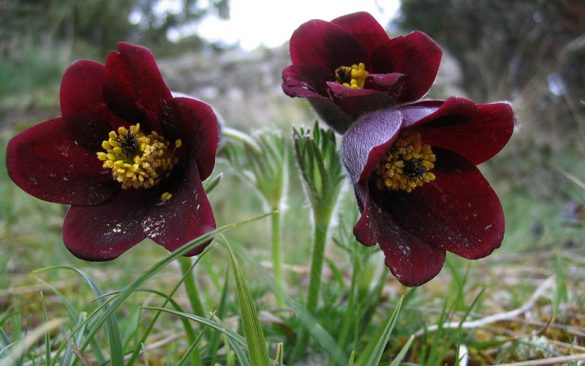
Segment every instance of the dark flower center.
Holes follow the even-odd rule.
[[[407,160],[404,162],[403,173],[410,178],[413,179],[421,178],[427,171],[427,168],[422,164],[422,160],[418,159],[410,159],[412,160]]]
[[[137,155],[139,148],[138,141],[136,135],[135,135],[131,133],[130,134],[122,135],[119,138],[120,146],[124,155],[127,156],[133,156]]]
[[[360,63],[349,66],[342,66],[338,67],[335,71],[335,75],[336,81],[346,87],[353,89],[363,89],[368,73],[365,69],[364,63]]]
[[[406,131],[400,135],[391,148],[381,160],[376,171],[378,189],[399,190],[410,192],[414,189],[432,181],[436,178],[432,171],[436,157],[432,150],[430,145],[422,143],[421,137],[420,133],[416,132]]]
[[[123,189],[134,188],[150,188],[156,185],[163,179],[167,177],[178,161],[176,150],[181,147],[182,142],[179,138],[172,144],[154,130],[147,135],[140,131],[140,125],[136,124],[127,128],[119,127],[117,131],[110,131],[107,139],[102,142],[103,151],[97,153],[97,158],[103,162],[103,167],[112,170],[112,175],[115,180],[121,183]],[[161,195],[161,200],[167,201],[172,197],[168,191]]]

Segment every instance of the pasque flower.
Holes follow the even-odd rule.
[[[293,64],[284,69],[282,87],[284,92],[289,96],[307,98],[321,118],[338,132],[343,133],[362,113],[393,105],[416,101],[424,95],[432,85],[438,70],[442,53],[440,48],[432,39],[422,32],[414,32],[404,36],[389,38],[384,29],[369,13],[359,12],[336,18],[330,22],[319,20],[312,20],[301,25],[293,34],[290,41],[290,57]]]
[[[377,111],[363,116],[344,135],[341,147],[342,159],[352,181],[361,215],[354,228],[354,234],[361,243],[368,246],[378,243],[385,255],[385,263],[400,282],[408,286],[417,286],[433,278],[441,270],[447,251],[468,259],[475,259],[487,256],[502,243],[504,231],[504,216],[498,197],[476,166],[492,157],[502,149],[512,134],[514,119],[510,106],[504,103],[478,104],[463,98],[451,98],[444,101],[423,101]]]
[[[111,52],[104,65],[90,60],[77,61],[67,69],[62,79],[60,93],[61,116],[33,126],[13,138],[7,146],[7,166],[9,175],[17,185],[30,194],[43,200],[70,205],[63,226],[63,237],[66,247],[77,257],[88,260],[112,260],[147,237],[171,251],[180,247],[198,236],[215,228],[215,219],[202,184],[213,170],[219,136],[218,119],[209,105],[195,99],[180,97],[174,98],[164,82],[151,52],[143,47],[127,43],[119,43],[117,52]],[[202,245],[188,254],[193,255],[204,250]]]

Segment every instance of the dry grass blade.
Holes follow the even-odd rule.
[[[21,342],[14,346],[8,357],[2,360],[0,366],[7,366],[14,365],[20,357],[42,337],[48,332],[60,327],[68,320],[64,318],[58,318],[47,322],[29,332]]]
[[[573,355],[567,356],[562,356],[549,358],[545,359],[524,361],[520,362],[513,363],[499,364],[499,366],[535,366],[556,365],[565,364],[571,362],[581,361],[585,361],[585,352],[580,354]]]
[[[450,322],[440,325],[434,325],[420,330],[415,333],[415,336],[419,337],[426,333],[435,331],[441,328],[477,328],[500,321],[512,319],[517,317],[533,308],[536,303],[544,294],[551,287],[555,284],[555,277],[553,276],[545,280],[536,290],[528,301],[521,307],[507,312],[495,314],[473,321],[462,322]]]

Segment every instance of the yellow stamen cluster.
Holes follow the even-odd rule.
[[[173,145],[154,130],[147,135],[140,131],[140,125],[136,124],[127,128],[119,127],[117,131],[110,131],[107,140],[102,141],[102,146],[105,152],[98,152],[96,157],[103,162],[103,167],[111,169],[113,178],[122,184],[122,189],[135,188],[151,188],[167,177],[173,167],[178,161],[175,152],[183,143],[178,138]],[[166,201],[171,198],[171,193],[165,192],[162,199]]]
[[[336,69],[335,72],[336,81],[346,87],[353,89],[363,89],[368,73],[365,69],[364,63],[360,63],[349,66],[341,66]]]
[[[380,162],[376,170],[377,176],[377,189],[400,190],[410,192],[414,189],[432,181],[437,177],[430,171],[434,168],[436,157],[432,150],[430,145],[422,143],[421,137],[420,133],[407,131],[399,136],[385,156]]]

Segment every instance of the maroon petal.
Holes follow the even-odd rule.
[[[105,105],[103,98],[103,89],[105,69],[104,65],[90,60],[80,60],[68,67],[63,76],[60,89],[60,103],[62,116],[65,117],[72,115],[81,114],[87,115],[97,110]]]
[[[451,108],[442,107],[434,113],[426,118],[420,129],[423,140],[432,146],[446,149],[462,155],[475,164],[479,164],[488,160],[498,153],[508,142],[512,134],[514,126],[514,119],[513,112],[509,104],[505,103],[479,104],[472,115],[466,116],[458,113]]]
[[[413,235],[396,224],[391,216],[368,197],[367,183],[356,186],[356,192],[364,200],[364,208],[360,219],[353,229],[357,240],[369,246],[377,241],[385,255],[385,263],[397,279],[405,286],[419,286],[433,278],[441,271],[445,258],[445,250],[436,247]]]
[[[331,96],[333,100],[337,100],[346,98],[359,97],[367,96],[375,93],[379,93],[378,90],[362,88],[355,88],[357,89],[347,87],[337,82],[331,81],[326,82],[328,91]]]
[[[61,118],[43,122],[28,129],[13,138],[9,143],[7,149],[7,168],[10,176],[18,186],[28,193],[43,200],[59,203],[77,205],[92,205],[101,203],[110,198],[120,187],[112,180],[111,171],[102,168],[102,162],[97,159],[96,150],[89,149],[87,145],[92,145],[92,141],[102,141],[96,136],[107,136],[109,125],[90,116],[73,116],[66,118]]]
[[[369,89],[373,89],[386,91],[389,95],[394,100],[398,97],[402,90],[405,75],[400,73],[391,73],[389,74],[369,74],[364,86],[364,88]]]
[[[371,113],[364,116],[354,123],[350,129],[344,134],[341,146],[341,155],[342,161],[354,184],[361,181],[365,180],[376,167],[379,161],[385,154],[396,139],[402,125],[402,115],[397,109],[387,109]]]
[[[288,95],[292,97],[325,97],[326,93],[325,83],[333,78],[331,74],[327,69],[317,65],[312,65],[302,64],[300,65],[291,65],[284,69],[282,75],[283,80],[282,85],[283,91]]]
[[[127,43],[118,43],[119,52],[111,52],[108,57],[105,66],[104,98],[111,109],[117,114],[127,120],[131,124],[142,123],[147,131],[153,129],[161,132],[165,113],[172,104],[172,95],[163,80],[153,55],[147,48]]]
[[[149,238],[171,251],[173,251],[203,234],[215,229],[216,225],[212,209],[202,185],[196,164],[189,164],[185,172],[176,171],[164,182],[169,185],[160,187],[173,195],[169,201],[151,206],[149,211],[142,224],[145,232]],[[204,243],[187,254],[194,255],[201,253],[208,243]]]
[[[63,237],[66,247],[76,256],[84,260],[99,261],[111,260],[119,256],[142,240],[146,237],[141,224],[145,211],[146,200],[144,200],[144,191],[134,190],[126,190],[121,192],[112,199],[100,205],[92,206],[72,206],[67,213],[63,226]]]
[[[371,52],[381,45],[389,40],[389,38],[385,30],[369,13],[363,12],[358,12],[342,16],[331,21],[334,24],[340,27],[349,33],[359,41],[363,48],[363,49]]]
[[[328,92],[332,101],[336,104],[346,113],[351,116],[352,122],[362,115],[372,111],[379,110],[385,108],[390,104],[392,104],[392,100],[386,92],[373,89],[351,89],[335,82],[327,82]]]
[[[318,20],[312,20],[301,25],[293,34],[290,41],[290,51],[291,59],[293,64],[306,64],[317,65],[332,71],[341,66],[348,66],[366,61],[366,54],[356,38],[341,28],[329,22]]]
[[[430,88],[437,74],[442,54],[442,51],[435,41],[425,34],[417,31],[404,36],[393,38],[387,43],[379,47],[372,56],[372,73],[385,73],[398,72],[406,75],[404,87],[401,95],[398,101],[403,102],[413,101],[422,97]]]
[[[400,227],[417,237],[435,246],[469,259],[483,258],[500,246],[504,233],[504,216],[500,202],[496,194],[477,168],[471,163],[459,155],[446,151],[436,151],[437,161],[434,171],[436,181],[415,189],[410,193],[400,192],[387,194],[375,199]]]
[[[175,104],[181,125],[180,135],[189,153],[197,163],[200,174],[199,180],[204,180],[211,174],[215,164],[215,159],[219,138],[219,127],[217,117],[209,105],[200,101],[189,98],[175,98]]]

